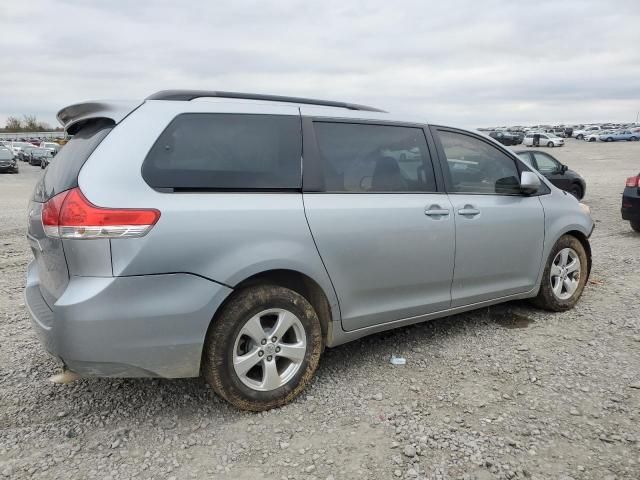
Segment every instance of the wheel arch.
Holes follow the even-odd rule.
[[[313,307],[320,321],[323,339],[323,350],[333,335],[334,322],[340,319],[337,305],[333,308],[329,296],[318,282],[308,275],[297,270],[282,268],[276,268],[255,273],[238,282],[230,293],[215,311],[207,330],[207,334],[225,306],[241,290],[251,286],[268,284],[281,286],[292,290],[304,297]]]
[[[588,281],[590,274],[592,266],[592,253],[590,243],[587,236],[582,232],[578,230],[569,230],[562,235],[569,235],[575,237],[582,245],[585,250],[587,257],[587,281]]]

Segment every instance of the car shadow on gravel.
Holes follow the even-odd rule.
[[[441,342],[464,336],[472,342],[479,336],[490,335],[495,329],[508,330],[529,328],[535,324],[535,311],[527,301],[513,301],[460,314],[393,329],[368,336],[350,343],[326,350],[320,364],[319,374],[322,375],[324,369],[339,369],[344,371],[346,376],[354,375],[355,371],[349,372],[350,367],[356,370],[364,367],[371,362],[379,362],[381,358],[388,364],[392,355],[410,355],[414,351],[424,352],[441,350]]]
[[[140,421],[151,421],[155,424],[163,423],[162,428],[169,428],[180,419],[199,418],[203,415],[213,421],[227,423],[255,414],[238,411],[219,398],[202,378],[173,379],[141,378],[128,379],[106,378],[84,378],[69,385],[54,385],[46,383],[35,402],[30,403],[34,410],[23,413],[31,415],[29,423],[47,423],[71,415],[76,418],[92,419],[96,423],[128,421],[120,412],[136,412],[133,417]],[[375,334],[343,345],[326,350],[320,362],[317,381],[323,384],[324,377],[340,375],[344,379],[354,379],[366,374],[366,368],[374,364],[387,364],[392,354],[409,357],[416,351],[439,353],[442,342],[454,340],[458,337],[468,337],[467,343],[475,341],[476,337],[491,335],[491,331],[527,328],[535,322],[528,314],[533,311],[526,302],[513,302],[434,320]],[[55,373],[55,367],[50,369],[42,365],[38,369],[43,375]],[[74,405],[74,411],[68,411],[68,405]],[[297,402],[305,402],[304,397]]]

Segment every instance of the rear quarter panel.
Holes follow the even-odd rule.
[[[290,106],[279,106],[219,101],[202,102],[147,101],[113,129],[84,165],[79,176],[79,186],[89,200],[99,206],[130,208],[156,208],[162,213],[159,221],[146,237],[111,240],[113,275],[127,276],[169,273],[190,273],[233,287],[254,274],[273,269],[291,269],[309,276],[323,288],[332,309],[334,321],[339,319],[338,303],[330,281],[311,236],[304,212],[301,193],[161,193],[148,186],[140,174],[143,161],[156,139],[174,117],[181,113],[257,113],[299,115],[298,108]]]

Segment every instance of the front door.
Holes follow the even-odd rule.
[[[310,163],[316,162],[321,181],[315,192],[305,191],[303,197],[308,223],[319,252],[334,286],[339,301],[343,328],[348,331],[425,314],[449,308],[455,244],[455,234],[452,207],[445,192],[438,192],[431,157],[424,130],[420,127],[316,120],[304,130],[305,142],[304,163],[306,175],[312,170]]]
[[[519,187],[520,170],[516,160],[505,151],[476,135],[451,129],[434,129],[445,175],[445,180],[453,208],[456,228],[456,248],[454,276],[452,286],[452,307],[467,305],[529,291],[535,287],[541,263],[544,238],[544,215],[542,205],[537,197],[521,195]]]

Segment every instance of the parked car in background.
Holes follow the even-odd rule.
[[[620,130],[616,131],[612,131],[601,133],[598,138],[602,141],[608,142],[619,141],[637,141],[640,137],[640,133],[637,133],[630,130]]]
[[[28,148],[32,147],[31,143],[18,141],[14,141],[9,143],[9,147],[13,150],[14,153],[19,159],[22,155],[22,151],[24,148]]]
[[[516,135],[506,131],[491,131],[488,135],[503,145],[508,146],[519,145],[519,137]]]
[[[40,148],[45,148],[56,153],[60,150],[61,146],[57,143],[53,142],[41,142],[40,144]]]
[[[635,232],[640,232],[640,172],[638,175],[627,178],[622,198],[622,206],[621,211],[623,220],[629,221],[632,228]]]
[[[545,309],[563,312],[576,306],[588,279],[591,265],[589,238],[594,224],[586,206],[567,195],[497,142],[467,130],[426,124],[369,107],[330,101],[251,94],[175,90],[157,93],[135,104],[92,102],[61,109],[57,117],[73,137],[42,175],[29,205],[28,236],[35,259],[28,266],[25,297],[32,324],[44,346],[70,370],[82,375],[184,377],[203,375],[218,395],[239,408],[260,411],[284,405],[299,395],[313,378],[323,350],[377,332],[524,297]],[[225,97],[224,103],[197,100]]]
[[[33,145],[29,144],[21,149],[19,156],[20,161],[29,162],[31,157],[31,152],[34,148],[38,148]]]
[[[545,133],[561,138],[565,138],[565,134],[564,129],[560,128],[551,128],[549,129],[545,129],[544,132]]]
[[[573,136],[574,128],[572,127],[566,127],[564,128],[565,138],[570,138]]]
[[[511,130],[508,132],[512,135],[516,137],[518,145],[523,143],[525,135],[525,131],[521,130],[512,131]]]
[[[583,138],[584,141],[589,142],[595,142],[599,140],[600,135],[609,132],[605,130],[597,130],[599,131],[595,131],[588,133],[586,133]]]
[[[564,139],[563,139],[552,134],[546,133],[528,132],[524,139],[524,145],[527,146],[546,146],[551,148],[564,146]],[[539,144],[535,145],[536,135],[539,135]]]
[[[0,172],[7,172],[18,173],[19,169],[16,156],[11,148],[0,144]]]
[[[584,197],[586,190],[586,182],[578,173],[570,169],[548,153],[536,150],[525,150],[516,152],[523,162],[539,171],[552,183],[559,188],[571,194],[579,200]]]
[[[574,130],[573,135],[576,139],[581,140],[583,140],[587,135],[592,133],[601,131],[603,129],[599,126],[586,126],[584,129]]]
[[[45,159],[48,159],[53,156],[52,151],[48,149],[44,148],[33,148],[30,155],[29,164],[35,166],[41,166],[41,162]]]

